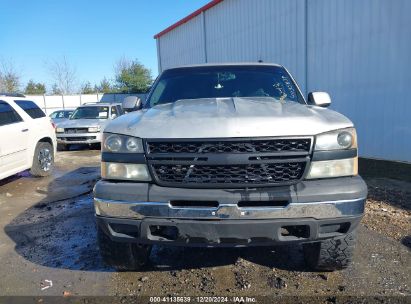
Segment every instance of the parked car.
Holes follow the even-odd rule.
[[[138,269],[147,264],[152,244],[214,247],[269,246],[277,244],[302,244],[307,263],[313,269],[330,271],[347,267],[352,259],[358,225],[363,215],[367,191],[366,185],[358,173],[357,136],[353,123],[346,117],[327,108],[332,100],[326,92],[311,92],[305,100],[292,77],[283,66],[272,64],[209,64],[169,69],[161,73],[143,105],[136,97],[134,103],[140,110],[125,115],[109,123],[104,130],[102,149],[101,179],[94,188],[94,199],[100,251],[105,262],[122,270]],[[122,107],[132,108],[129,97]]]
[[[108,122],[123,114],[121,104],[103,103],[93,103],[91,104],[86,104],[79,107],[73,112],[69,119],[60,123],[59,124],[56,129],[57,141],[59,145],[59,149],[64,150],[68,149],[71,144],[97,144],[101,142],[102,131]]]
[[[49,115],[50,117],[56,125],[70,118],[70,117],[74,111],[74,109],[64,109],[66,110],[61,110],[55,111]]]
[[[53,168],[56,145],[56,139],[55,130],[50,118],[33,102],[20,95],[6,94],[0,94],[0,180],[25,170],[30,169],[31,174],[35,176],[46,176],[50,174]]]

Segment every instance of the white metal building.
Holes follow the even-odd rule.
[[[411,0],[214,0],[190,15],[156,35],[159,71],[179,65],[210,62],[231,62],[256,61],[272,62],[284,65],[294,76],[305,94],[310,91],[320,90],[329,92],[333,100],[332,108],[348,116],[356,125],[359,136],[361,156],[368,157],[411,162],[411,98],[409,92],[411,85]]]

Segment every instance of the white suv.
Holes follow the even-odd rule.
[[[56,142],[55,129],[49,117],[32,101],[28,100],[22,95],[0,94],[0,179],[4,178],[25,170],[30,169],[31,174],[35,176],[45,176],[49,175],[54,163],[54,157],[56,149]]]

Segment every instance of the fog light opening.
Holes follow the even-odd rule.
[[[153,237],[157,237],[162,239],[165,240],[173,241],[177,240],[178,236],[179,236],[178,229],[177,227],[171,226],[155,225],[153,225],[149,227],[150,231],[150,233]]]
[[[297,225],[293,226],[282,226],[281,229],[281,236],[284,238],[294,238],[292,239],[299,238],[297,239],[305,238],[309,238],[310,234],[310,227],[306,225]]]
[[[138,227],[134,225],[124,224],[110,223],[110,228],[116,233],[126,235],[134,238],[138,238],[139,236],[139,229]]]
[[[320,234],[339,233],[343,234],[348,232],[348,231],[350,227],[350,223],[348,222],[344,223],[330,224],[325,224],[320,226],[319,231]]]

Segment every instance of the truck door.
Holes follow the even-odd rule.
[[[28,128],[27,124],[9,103],[0,100],[0,169],[1,167],[0,173],[5,173],[17,170],[27,165],[27,158]]]

